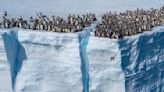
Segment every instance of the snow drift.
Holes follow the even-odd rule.
[[[153,32],[147,32],[134,36],[130,37],[126,37],[122,40],[118,40],[105,38],[101,38],[90,36],[90,30],[75,34],[72,33],[68,34],[62,33],[43,32],[18,29],[11,29],[7,30],[1,29],[0,46],[0,83],[0,91],[5,92],[11,92],[12,87],[15,92],[67,92],[68,90],[71,92],[137,92],[164,92],[164,43],[163,45],[164,38],[164,26],[155,28]],[[115,56],[114,60],[110,59]]]

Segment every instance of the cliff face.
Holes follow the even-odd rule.
[[[0,90],[4,92],[12,92],[11,81],[10,72],[10,68],[8,63],[7,60],[5,49],[3,42],[2,36],[0,36]],[[1,35],[1,31],[0,33]]]
[[[53,92],[65,92],[68,90],[72,92],[74,92],[81,91],[83,87],[82,88],[81,76],[82,76],[80,67],[81,65],[80,61],[78,36],[76,35],[65,35],[48,33],[30,32],[20,31],[16,31],[15,29],[8,32],[3,33],[2,36],[7,56],[8,62],[10,66],[11,77],[13,90],[17,92]]]
[[[94,37],[89,35],[90,29],[86,29],[87,31],[75,34],[65,34],[46,32],[42,32],[26,31],[18,29],[14,29],[4,30],[1,31],[0,44],[0,83],[5,83],[5,85],[0,84],[0,91],[7,92],[11,92],[11,89],[15,90],[15,92],[67,92],[68,90],[71,92],[89,92],[149,92],[160,92],[164,91],[164,42],[164,27],[158,27],[152,32],[147,32],[120,40],[109,39],[105,38],[100,38]],[[114,59],[110,58],[114,57]]]
[[[88,43],[87,53],[89,61],[90,81],[90,92],[125,92],[125,86],[124,82],[125,82],[124,78],[124,74],[121,68],[121,56],[119,48],[118,40],[105,38],[100,38],[90,37],[89,44]],[[110,58],[114,57],[114,59],[113,60]]]
[[[121,65],[122,69],[125,74],[125,81],[126,91],[129,92],[163,92],[164,90],[164,28],[162,27],[158,27],[152,32],[148,32],[129,38],[119,41],[121,54]]]

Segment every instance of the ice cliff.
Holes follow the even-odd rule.
[[[123,72],[124,70],[125,77],[125,81],[126,91],[129,92],[163,92],[164,90],[164,29],[163,27],[160,27],[153,29],[155,31],[151,32],[146,32],[137,36],[135,36],[129,39],[124,39],[120,41],[119,40],[121,55],[121,65]]]
[[[90,35],[90,29],[85,29],[86,31],[79,33],[75,34],[71,33],[67,34],[63,33],[58,33],[34,31],[18,29],[10,29],[6,30],[2,29],[0,31],[1,36],[0,37],[0,91],[5,92],[11,92],[11,90],[18,92],[84,92],[163,92],[164,90],[164,36],[164,27],[162,26],[160,27],[154,28],[152,32],[147,32],[137,35],[130,37],[126,37],[122,40],[118,40],[105,38],[98,38]],[[110,59],[114,56],[114,60]]]

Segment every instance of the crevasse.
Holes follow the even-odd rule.
[[[89,73],[89,61],[87,55],[86,50],[88,43],[90,34],[89,31],[87,31],[81,34],[79,34],[79,45],[80,43],[79,48],[80,51],[81,65],[82,79],[83,83],[83,92],[89,92],[89,76],[90,78]]]
[[[16,31],[11,31],[7,33],[5,33],[2,35],[4,42],[4,44],[7,56],[8,62],[9,62],[11,75],[12,85],[13,90],[15,91],[15,86],[17,75],[21,70],[22,65],[23,61],[27,58],[25,52],[25,50],[19,42],[18,39],[18,35]]]

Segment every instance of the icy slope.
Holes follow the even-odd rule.
[[[125,80],[126,91],[129,92],[164,92],[164,27],[156,27],[153,32],[146,32],[142,34],[132,37],[124,39],[119,42],[120,46],[121,53],[122,57],[122,63],[121,65],[123,70],[125,74]]]

